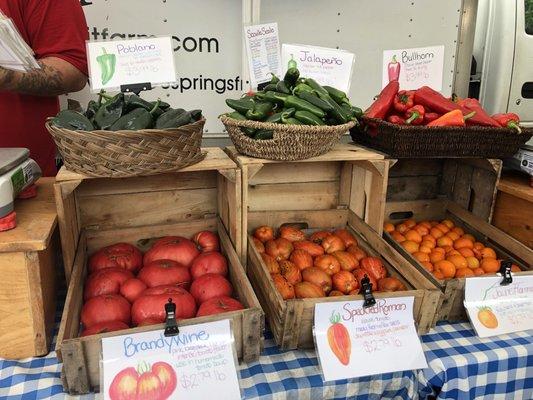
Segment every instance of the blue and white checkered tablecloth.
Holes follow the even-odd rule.
[[[269,334],[266,335],[264,351],[258,362],[240,365],[240,383],[245,399],[296,399],[300,400],[325,399],[423,399],[430,394],[440,399],[533,399],[533,331],[524,332],[487,339],[478,339],[468,323],[455,324],[441,324],[422,338],[429,368],[424,370],[401,372],[350,380],[323,383],[314,351],[298,351],[280,352]],[[94,395],[71,397],[63,393],[60,376],[61,367],[53,351],[45,357],[14,361],[0,360],[0,399],[93,399]],[[56,321],[58,326],[60,317],[59,312]]]

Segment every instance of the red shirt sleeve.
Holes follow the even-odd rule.
[[[89,38],[86,20],[81,6],[78,0],[26,0],[26,5],[23,11],[24,24],[28,37],[30,46],[36,54],[36,58],[56,57],[67,61],[87,76],[88,70],[86,54],[86,42]]]

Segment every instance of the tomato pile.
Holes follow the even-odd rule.
[[[301,298],[314,298],[360,294],[362,280],[366,275],[369,279],[374,292],[380,291],[385,292],[406,290],[405,285],[395,277],[388,277],[387,271],[380,258],[368,256],[364,250],[359,247],[357,239],[346,229],[339,229],[332,231],[316,231],[307,237],[303,231],[291,226],[281,226],[276,237],[273,228],[266,226],[260,226],[253,233],[254,246],[260,254],[278,291],[284,299]]]
[[[425,269],[433,274],[438,280],[460,278],[490,274],[494,274],[500,270],[501,260],[497,259],[497,255],[494,249],[485,245],[477,240],[473,235],[464,232],[462,228],[455,225],[453,221],[445,219],[440,222],[436,221],[422,221],[418,223],[411,218],[395,225],[387,222],[384,226],[384,230],[422,265]],[[511,271],[520,272],[520,268],[513,264]]]
[[[194,235],[192,240],[179,236],[169,236],[158,239],[144,255],[137,247],[126,243],[119,243],[102,248],[91,255],[88,264],[89,275],[86,281],[84,291],[84,303],[81,314],[83,329],[81,336],[110,332],[125,329],[134,326],[141,326],[164,323],[166,315],[164,307],[170,298],[176,306],[176,319],[181,319],[212,315],[245,308],[240,302],[232,297],[233,287],[227,278],[228,272],[227,260],[219,251],[219,238],[214,232],[203,231]]]

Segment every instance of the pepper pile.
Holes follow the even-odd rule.
[[[377,99],[364,113],[364,117],[382,119],[394,124],[405,125],[424,125],[430,127],[478,125],[476,126],[500,127],[516,129],[520,134],[519,117],[513,113],[488,115],[477,99],[469,98],[462,99],[456,96],[448,99],[438,92],[426,86],[413,91],[399,90],[399,81],[391,81],[381,92]]]
[[[199,120],[202,116],[202,110],[186,111],[182,108],[174,109],[167,103],[160,100],[149,102],[134,94],[126,96],[121,92],[112,97],[101,91],[98,96],[98,101],[91,100],[84,112],[80,112],[72,110],[64,110],[58,113],[52,120],[52,124],[58,127],[74,130],[89,131],[101,129],[111,131],[152,129],[170,129],[179,127]]]
[[[273,74],[271,80],[262,90],[255,93],[249,93],[239,99],[227,99],[226,104],[235,111],[227,114],[228,117],[238,120],[249,120],[292,125],[314,125],[314,126],[343,124],[361,117],[363,113],[361,109],[352,105],[344,92],[329,86],[322,86],[313,79],[309,78],[302,78],[297,68],[291,67],[287,71],[282,81]],[[244,134],[255,139],[264,140],[273,138],[273,130],[241,128]]]

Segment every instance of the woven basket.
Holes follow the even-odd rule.
[[[51,124],[50,120],[46,122],[46,127],[52,136],[68,170],[90,176],[119,178],[124,177],[143,176],[174,172],[183,168],[201,161],[205,156],[201,151],[201,143],[205,118],[198,121],[178,128],[165,130],[151,129],[135,131],[75,131],[57,127]]]
[[[226,128],[230,138],[240,153],[251,157],[282,161],[293,161],[311,158],[327,153],[340,141],[341,136],[356,125],[353,121],[342,125],[330,126],[290,125],[252,121],[240,121],[224,116],[219,117]],[[268,140],[256,140],[247,136],[241,131],[241,127],[270,130],[274,131],[273,138]]]
[[[378,119],[363,118],[362,124],[351,130],[351,137],[356,142],[383,152],[394,158],[508,158],[513,156],[521,145],[525,144],[533,134],[533,128],[522,128],[521,135],[512,129],[477,126],[457,127],[434,127],[397,125]]]

